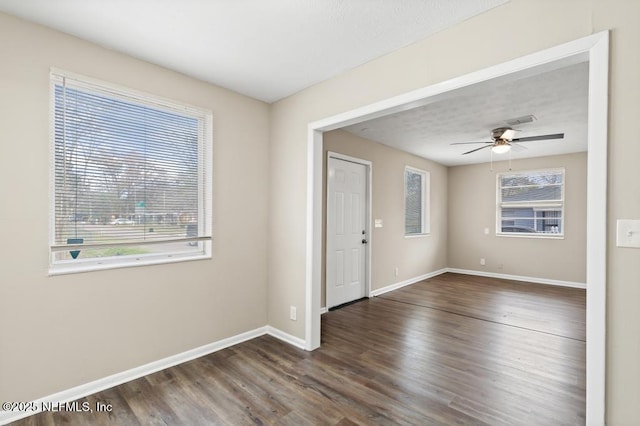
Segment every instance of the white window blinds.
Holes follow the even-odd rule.
[[[53,203],[52,210],[52,264],[81,264],[92,260],[104,265],[106,261],[125,262],[207,254],[210,237],[210,186],[211,173],[207,158],[210,153],[211,115],[205,111],[155,98],[125,89],[51,72],[52,108]]]

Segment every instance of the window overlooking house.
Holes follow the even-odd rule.
[[[210,112],[61,72],[51,72],[52,152],[51,263],[51,272],[65,272],[210,257],[210,233],[211,165],[208,159],[211,152],[211,116]]]
[[[564,169],[554,169],[512,173],[504,173],[498,174],[497,203],[497,235],[505,235],[560,237],[564,235]]]
[[[428,172],[406,166],[405,171],[405,236],[429,234],[429,174]]]

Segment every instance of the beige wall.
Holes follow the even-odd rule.
[[[45,396],[265,325],[267,321],[267,274],[266,251],[269,105],[62,34],[0,14],[0,114],[2,151],[0,155],[0,256],[2,260],[0,270],[0,401],[24,401]],[[214,153],[213,260],[132,268],[48,277],[49,155],[49,70],[52,66],[210,109],[214,118]]]
[[[582,283],[586,283],[586,220],[587,158],[586,153],[574,154],[518,160],[512,162],[512,171],[521,171],[565,167],[565,234],[563,239],[546,239],[496,236],[496,173],[508,171],[508,162],[495,162],[491,172],[489,164],[449,167],[449,237],[448,266],[454,268],[524,276]],[[486,258],[486,266],[480,266],[480,258]],[[489,235],[484,234],[485,227],[490,229]]]
[[[447,168],[433,162],[354,135],[342,130],[324,133],[323,177],[323,223],[326,223],[326,167],[328,151],[340,153],[372,162],[372,219],[383,219],[383,227],[371,229],[372,271],[371,289],[375,290],[439,270],[447,266]],[[404,172],[406,165],[430,172],[430,235],[420,237],[404,238]],[[323,243],[323,284],[325,267],[325,247]],[[324,301],[325,289],[323,285],[322,292],[322,306],[326,306]],[[397,266],[400,274],[395,277],[394,270]],[[323,242],[327,241],[323,229]]]
[[[640,218],[639,120],[640,76],[640,2],[633,0],[513,0],[482,15],[269,106],[256,101],[43,28],[0,14],[0,116],[2,120],[0,167],[0,228],[2,264],[0,271],[0,324],[4,325],[0,349],[0,400],[24,400],[39,397],[257,327],[267,323],[300,338],[304,337],[306,242],[307,124],[312,121],[465,74],[603,30],[611,30],[609,133],[608,215],[607,340],[607,418],[609,425],[635,424],[640,416],[640,294],[640,251],[615,247],[615,218]],[[48,67],[54,66],[214,110],[214,260],[106,271],[47,278],[48,242]],[[298,321],[288,321],[289,305],[298,305]],[[237,179],[237,168],[241,165],[247,179]]]
[[[323,174],[323,224],[326,220],[326,159],[328,150],[371,161],[373,165],[373,185],[372,218],[384,219],[384,228],[372,229],[372,289],[378,289],[448,267],[581,283],[586,283],[586,193],[587,155],[583,153],[518,160],[512,161],[512,170],[517,171],[565,167],[566,178],[565,233],[564,239],[543,239],[500,237],[495,236],[496,200],[496,173],[508,171],[508,162],[494,162],[492,172],[488,163],[448,168],[437,163],[399,151],[341,130],[324,133]],[[431,236],[406,239],[403,235],[403,172],[406,165],[431,172]],[[481,257],[486,259],[485,267],[478,264]],[[321,302],[323,307],[325,289],[323,284]],[[490,235],[484,235],[484,227],[490,228]],[[400,273],[398,277],[393,276],[396,265]],[[325,266],[323,246],[323,283]],[[327,239],[323,228],[323,244]]]
[[[603,30],[611,30],[609,133],[609,198],[607,302],[607,419],[610,424],[635,424],[640,417],[640,321],[640,311],[637,307],[640,296],[640,250],[615,248],[615,218],[640,218],[640,169],[636,164],[640,154],[638,119],[640,115],[640,26],[637,22],[640,15],[640,2],[633,0],[514,0],[417,43],[366,64],[274,104],[271,110],[270,151],[272,156],[270,172],[269,259],[269,324],[301,338],[304,337],[306,224],[307,128],[308,123],[405,92],[456,77]],[[291,304],[299,306],[298,322],[287,320]]]

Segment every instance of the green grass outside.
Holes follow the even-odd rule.
[[[80,257],[92,258],[101,257],[126,256],[127,255],[137,255],[150,253],[151,252],[143,248],[135,247],[110,247],[112,248],[97,249],[93,249],[81,250]]]

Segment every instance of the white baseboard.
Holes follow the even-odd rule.
[[[470,270],[454,268],[447,268],[447,272],[478,276],[502,279],[517,281],[522,281],[557,286],[577,288],[586,289],[586,283],[575,282],[541,278],[504,274],[481,271]]]
[[[305,340],[299,338],[291,335],[271,326],[266,326],[266,333],[276,338],[299,348],[306,350],[306,344]]]
[[[4,425],[35,414],[42,411],[43,404],[71,402],[84,397],[162,370],[229,347],[263,335],[268,334],[285,342],[300,348],[305,349],[305,341],[270,326],[264,326],[253,330],[174,355],[128,370],[72,388],[35,400],[31,406],[35,410],[24,412],[0,411],[0,425]]]
[[[325,307],[321,307],[320,310],[320,314],[322,315],[328,312],[328,309],[326,307],[325,305]]]
[[[487,277],[510,280],[536,283],[541,284],[568,287],[586,289],[586,283],[575,282],[558,280],[542,278],[523,276],[496,273],[481,271],[470,270],[454,268],[445,268],[420,276],[416,277],[371,291],[370,297],[375,297],[380,295],[415,283],[420,281],[440,275],[447,272]]]
[[[380,295],[415,283],[420,281],[440,275],[449,271],[445,268],[416,277],[393,284],[384,287],[379,289],[373,290],[370,293],[370,297],[375,297]]]

